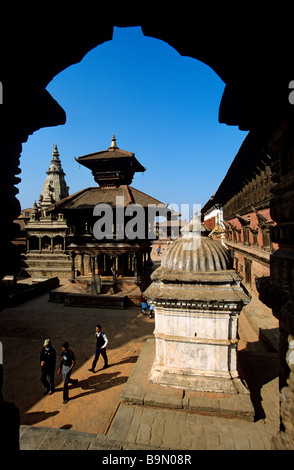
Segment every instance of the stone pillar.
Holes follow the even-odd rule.
[[[134,273],[135,283],[138,283],[138,264],[137,255],[135,254],[133,255],[134,267]]]
[[[83,277],[84,273],[84,253],[82,253],[80,254],[81,258],[81,274]]]
[[[116,266],[117,256],[113,256],[112,259],[112,265],[111,269],[114,283],[116,280]]]
[[[76,253],[72,251],[71,254],[71,281],[73,282],[75,279],[75,261]]]
[[[101,292],[101,282],[100,277],[98,273],[96,275],[96,257],[97,256],[93,255],[91,257],[92,276],[91,283],[91,294],[94,295],[99,295]],[[98,266],[98,261],[97,264]]]

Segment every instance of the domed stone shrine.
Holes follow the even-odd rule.
[[[189,390],[234,393],[248,393],[238,376],[237,367],[238,319],[242,307],[250,301],[241,284],[241,278],[232,267],[231,259],[226,248],[216,241],[208,237],[209,232],[196,214],[189,224],[182,231],[182,237],[174,241],[163,255],[161,266],[152,273],[152,283],[144,294],[155,306],[155,330],[156,350],[155,359],[149,377],[150,382]]]

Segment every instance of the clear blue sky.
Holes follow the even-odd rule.
[[[21,161],[22,181],[18,186],[22,209],[32,207],[34,200],[38,200],[52,156],[52,144],[57,144],[67,183],[71,194],[81,189],[96,185],[90,171],[78,165],[74,158],[85,154],[107,149],[111,143],[112,133],[116,135],[118,147],[134,153],[141,164],[147,168],[144,174],[136,173],[132,186],[167,204],[204,204],[218,188],[247,133],[240,130],[236,127],[218,123],[218,110],[225,84],[211,68],[197,60],[182,56],[170,46],[162,41],[144,36],[140,27],[128,28],[115,28],[112,41],[106,42],[88,53],[81,62],[70,67],[61,73],[48,85],[47,90],[66,112],[67,120],[66,125],[42,129],[34,133],[23,146]]]

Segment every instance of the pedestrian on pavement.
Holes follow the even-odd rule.
[[[104,365],[103,369],[106,369],[108,366],[108,359],[106,349],[107,343],[108,345],[108,340],[105,333],[103,332],[102,331],[102,326],[98,324],[96,327],[96,334],[95,332],[96,341],[95,354],[91,369],[88,370],[91,372],[95,372],[95,367],[101,353],[102,356],[104,360]]]
[[[71,383],[75,386],[77,386],[78,380],[76,379],[71,379],[71,374],[72,370],[75,365],[75,356],[73,351],[69,349],[69,343],[65,341],[62,345],[62,349],[61,356],[60,366],[57,372],[58,376],[62,372],[63,379],[64,383],[63,390],[63,404],[67,403],[69,399],[68,390],[68,384]]]
[[[43,347],[40,354],[40,358],[41,372],[40,379],[46,390],[44,394],[46,395],[49,394],[51,395],[54,391],[54,380],[56,360],[56,352],[52,346],[50,338],[44,341]],[[48,376],[48,381],[47,379]]]
[[[146,310],[148,309],[148,305],[147,300],[141,292],[141,298],[142,314],[145,315],[146,315]]]
[[[153,318],[154,314],[154,306],[152,302],[150,302],[149,311],[150,315],[148,316],[151,318]]]

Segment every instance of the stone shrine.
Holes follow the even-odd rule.
[[[26,235],[26,252],[23,260],[21,274],[26,277],[28,276],[34,279],[44,279],[56,276],[60,278],[69,278],[71,274],[71,259],[66,251],[69,232],[69,228],[65,219],[62,213],[58,213],[54,215],[48,210],[52,205],[69,196],[69,188],[66,183],[65,178],[65,174],[62,168],[59,152],[55,144],[50,165],[46,173],[46,177],[39,198],[38,203],[34,202],[33,207],[30,213],[30,219],[25,227]]]
[[[237,366],[238,320],[242,307],[250,301],[241,284],[241,278],[231,266],[231,260],[227,250],[218,242],[208,237],[209,232],[204,224],[200,224],[200,218],[196,215],[182,231],[182,237],[174,241],[164,254],[161,265],[152,275],[153,282],[145,292],[145,296],[155,304],[155,328],[156,350],[155,359],[149,375],[150,382],[173,387],[206,392],[223,392],[232,394],[248,392],[239,377]]]

